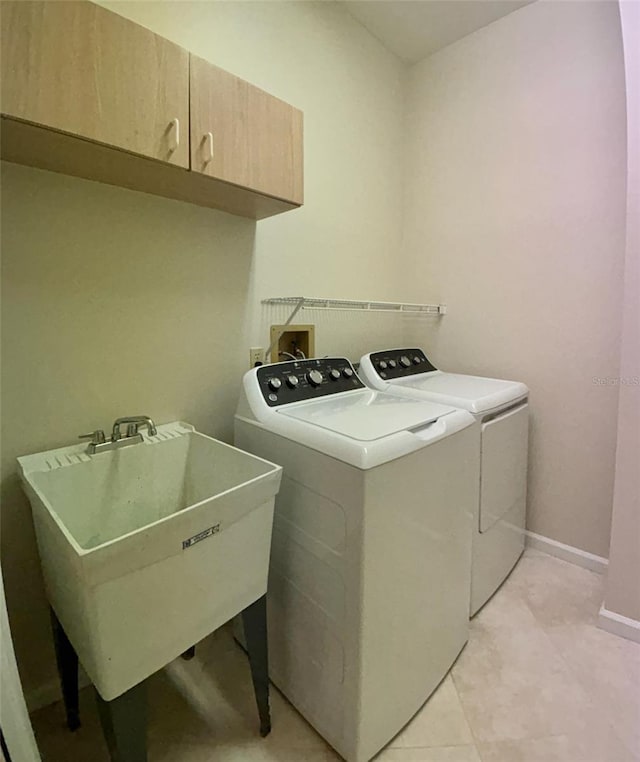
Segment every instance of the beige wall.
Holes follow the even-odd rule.
[[[607,609],[628,618],[640,621],[640,470],[638,466],[640,454],[640,4],[633,2],[623,2],[620,9],[624,46],[627,104],[627,228],[623,317],[620,371],[618,428],[613,512],[605,604]]]
[[[400,294],[396,263],[388,254],[399,250],[401,221],[402,65],[340,7],[329,3],[115,3],[114,8],[305,110],[305,207],[258,223],[181,203],[8,164],[3,165],[2,188],[2,555],[13,634],[26,692],[37,702],[55,682],[47,616],[29,510],[15,475],[15,456],[73,442],[78,434],[96,427],[107,427],[121,413],[147,413],[162,422],[182,417],[213,435],[229,440],[239,380],[248,363],[248,346],[266,344],[268,322],[282,320],[282,311],[259,308],[260,297],[306,293],[338,297],[394,299]],[[369,348],[371,334],[385,343],[400,344],[402,324],[388,318],[304,314],[305,322],[317,322],[317,352],[348,352],[354,357]]]
[[[535,532],[604,557],[608,554],[616,433],[618,388],[594,383],[593,378],[618,376],[621,302],[624,254],[625,132],[624,77],[617,3],[603,2],[537,2],[513,13],[446,48],[410,69],[408,103],[406,247],[417,276],[416,301],[428,294],[449,304],[449,314],[435,331],[418,326],[413,335],[444,369],[522,380],[530,386],[532,411],[528,527]]]

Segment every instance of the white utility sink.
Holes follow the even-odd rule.
[[[157,434],[129,447],[88,456],[84,444],[18,458],[21,474],[32,508],[38,544],[49,601],[102,698],[110,701],[153,673],[266,593],[274,500],[280,484],[282,468],[195,431],[191,425],[178,422],[158,426]]]

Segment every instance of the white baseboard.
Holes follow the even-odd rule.
[[[608,610],[602,605],[600,609],[598,621],[598,627],[613,634],[620,636],[640,644],[640,621],[634,620]]]
[[[573,564],[599,573],[604,573],[608,566],[608,559],[546,537],[527,530],[526,533],[526,545]]]
[[[60,686],[58,680],[52,680],[26,692],[25,697],[29,713],[33,712],[58,701],[62,698]]]
[[[30,714],[44,707],[62,700],[62,695],[59,680],[55,678],[29,691],[25,696],[26,704]],[[79,671],[79,690],[91,684],[90,681],[82,669]]]

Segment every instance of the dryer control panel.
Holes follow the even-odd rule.
[[[347,358],[318,358],[280,363],[262,366],[257,369],[257,377],[259,386],[266,403],[269,407],[323,397],[327,395],[365,387]]]
[[[386,380],[396,379],[437,370],[428,359],[423,351],[417,348],[406,348],[402,349],[387,350],[370,354],[370,359],[373,367],[380,377]]]

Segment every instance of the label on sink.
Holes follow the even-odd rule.
[[[191,547],[201,541],[211,536],[212,536],[220,531],[220,523],[206,529],[182,542],[182,548],[187,549]]]

